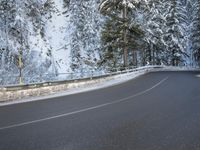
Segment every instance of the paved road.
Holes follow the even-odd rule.
[[[199,72],[160,72],[158,73],[150,73],[120,85],[94,91],[52,99],[0,107],[0,150],[200,150],[200,78],[195,77]]]

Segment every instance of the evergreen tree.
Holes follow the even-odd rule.
[[[198,65],[200,65],[200,29],[199,31],[200,27],[200,1],[198,0],[194,2],[195,6],[194,11],[195,17],[193,19],[193,27],[191,39],[192,41],[192,47],[193,55],[195,59],[196,60]]]
[[[12,22],[14,22],[16,14],[16,9],[15,0],[1,0],[0,3],[0,22],[2,26],[1,26],[0,30],[2,34],[0,35],[1,37],[0,50],[0,54],[1,54],[0,58],[1,62],[1,67],[3,68],[12,69],[9,66],[12,60],[11,59],[12,48],[13,48],[11,44],[10,43],[10,39],[9,35],[11,31],[12,27]]]
[[[89,68],[93,68],[95,67],[97,62],[98,54],[100,47],[100,37],[99,32],[101,28],[101,17],[96,8],[99,3],[98,1],[72,1],[69,8],[71,13],[70,20],[72,29],[73,28],[74,29],[71,35],[72,38],[70,43],[71,47],[72,64],[71,65],[72,70],[84,69],[86,72],[86,65],[89,70]]]
[[[144,50],[145,54],[144,59],[144,64],[153,64],[153,65],[157,64],[161,64],[166,63],[166,60],[164,59],[165,53],[165,48],[166,50],[165,44],[163,40],[163,36],[165,29],[165,25],[166,21],[164,17],[164,4],[162,1],[158,0],[153,0],[151,1],[150,1],[141,8],[140,9],[139,17],[140,17],[138,21],[139,22],[142,24],[143,29],[145,32],[145,36],[144,40],[146,44],[145,45]],[[143,15],[142,20],[140,16],[142,12]]]
[[[184,52],[187,54],[183,56],[182,55],[185,65],[192,65],[193,61],[192,50],[191,35],[192,31],[192,27],[194,14],[193,15],[194,11],[192,4],[191,6],[192,2],[188,0],[181,1],[183,0],[178,0],[177,3],[177,10],[179,13],[179,18],[178,16],[179,24],[179,28],[181,29],[182,33],[182,38],[180,38],[180,41],[183,46]]]
[[[176,0],[172,0],[170,1],[166,1],[168,2],[168,6],[166,18],[166,31],[164,34],[164,40],[166,44],[167,46],[168,44],[167,50],[169,55],[165,57],[168,57],[168,63],[173,66],[177,66],[183,63],[183,57],[185,54],[184,48],[182,44],[181,45],[181,40],[183,37],[183,33],[182,35],[181,29],[179,25],[180,21],[179,23],[178,17],[179,19],[179,14],[177,10],[177,2]]]
[[[131,21],[130,15],[132,11],[135,7],[138,2],[137,0],[115,0],[117,1],[102,0],[100,6],[100,12],[104,15],[110,17],[111,20],[108,20],[107,24],[109,27],[109,25],[112,21],[113,23],[112,27],[116,24],[117,31],[113,31],[117,33],[115,33],[113,39],[116,40],[110,43],[114,43],[113,48],[114,46],[117,51],[123,51],[123,55],[124,65],[126,68],[128,64],[128,53],[130,41],[129,36],[133,30],[133,27],[131,23],[130,25],[130,19]],[[111,28],[111,31],[105,31],[112,33],[112,30]],[[117,42],[121,44],[120,45],[116,44]],[[103,33],[105,37],[106,37],[105,33]],[[112,36],[111,33],[110,36]]]

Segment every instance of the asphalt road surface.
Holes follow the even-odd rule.
[[[0,150],[200,150],[200,80],[197,76],[200,72],[159,72],[155,73],[150,73],[122,84],[94,91],[40,101],[26,103],[0,107]]]

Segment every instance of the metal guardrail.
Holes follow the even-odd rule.
[[[72,79],[62,80],[46,81],[34,83],[19,85],[8,85],[2,86],[0,87],[0,91],[13,91],[29,89],[40,88],[40,87],[53,86],[64,84],[72,83],[77,82],[86,81],[103,78],[115,75],[117,75],[132,72],[147,70],[155,68],[162,68],[162,66],[145,66],[147,67],[142,67],[138,68],[134,67],[120,68],[112,68],[112,70],[108,70],[106,73],[105,71],[100,74],[99,72],[97,73],[96,74],[93,70],[92,72],[87,74],[89,76],[84,76],[81,78],[75,77],[77,76],[73,76],[74,75],[74,73],[64,73],[59,75],[70,75],[72,76],[74,77],[70,78]]]
[[[87,71],[87,76],[82,75],[82,77],[80,76],[75,76],[78,74],[74,73],[63,73],[59,75],[70,75],[71,77],[71,78],[64,80],[45,81],[32,83],[20,85],[8,85],[0,86],[0,91],[14,91],[21,90],[38,88],[43,87],[60,85],[65,84],[80,82],[93,80],[95,79],[99,79],[115,75],[123,74],[133,72],[140,71],[144,71],[144,70],[148,71],[152,69],[163,69],[163,71],[173,71],[173,69],[176,71],[190,71],[200,71],[200,68],[198,67],[184,67],[158,66],[146,66],[137,68],[133,66],[134,67],[120,68],[110,68],[110,70],[107,68],[108,71],[96,72],[93,71],[89,73]],[[84,72],[80,72],[78,73],[82,73]]]

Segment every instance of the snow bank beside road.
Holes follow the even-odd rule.
[[[74,94],[89,91],[95,90],[115,85],[120,84],[129,80],[133,79],[146,73],[150,71],[154,68],[150,68],[148,67],[146,68],[142,68],[142,70],[140,70],[124,74],[120,74],[102,78],[89,80],[87,81],[79,81],[72,83],[67,83],[59,85],[53,86],[49,86],[32,89],[28,89],[15,91],[6,91],[5,89],[1,89],[0,92],[0,106],[27,102],[39,100],[50,99],[48,98],[59,97]]]
[[[81,81],[78,80],[74,82],[64,83],[59,85],[51,86],[45,86],[32,89],[28,89],[15,91],[7,91],[4,89],[0,89],[0,106],[18,103],[28,102],[32,101],[41,100],[69,95],[83,92],[95,90],[115,85],[128,81],[137,77],[145,74],[149,72],[166,71],[199,71],[199,69],[192,68],[174,67],[154,66],[145,66],[147,67],[143,67],[135,69],[134,72],[132,72],[126,73],[115,75],[94,79],[89,80]]]

